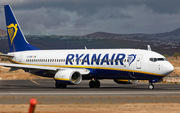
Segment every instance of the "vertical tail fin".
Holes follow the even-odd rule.
[[[8,40],[9,44],[9,48],[10,52],[24,51],[31,50],[39,50],[39,49],[29,44],[24,36],[22,31],[20,27],[12,10],[10,6],[11,5],[4,5],[5,15],[7,28]]]

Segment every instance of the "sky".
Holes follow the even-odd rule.
[[[6,30],[4,11],[4,5],[10,4],[12,8],[21,27],[21,28],[25,35],[84,35],[96,32],[104,32],[121,34],[144,33],[148,34],[168,32],[176,29],[180,27],[180,0],[0,0],[0,28]]]

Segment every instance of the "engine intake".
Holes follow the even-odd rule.
[[[81,73],[72,69],[67,69],[65,70],[60,70],[55,74],[54,78],[56,81],[56,82],[64,84],[68,84],[75,85],[80,84],[82,80],[82,75],[80,74]]]

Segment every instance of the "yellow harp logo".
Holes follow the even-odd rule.
[[[15,35],[16,36],[18,28],[17,29],[17,24],[14,25],[13,23],[8,26],[7,27],[8,32],[11,43],[11,46],[14,39]]]

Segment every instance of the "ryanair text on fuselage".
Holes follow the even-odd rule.
[[[124,65],[123,61],[126,57],[126,54],[121,53],[115,54],[115,53],[111,55],[107,54],[104,55],[104,56],[101,54],[94,54],[93,53],[92,58],[90,54],[69,54],[67,55],[65,64],[68,65],[68,64],[72,65],[76,64],[77,65],[85,65],[83,64],[91,65],[95,65],[93,64],[100,65],[106,64],[109,65]],[[137,55],[133,54],[129,54],[131,55],[128,55],[127,59],[126,59],[129,64],[129,65],[135,60]]]

